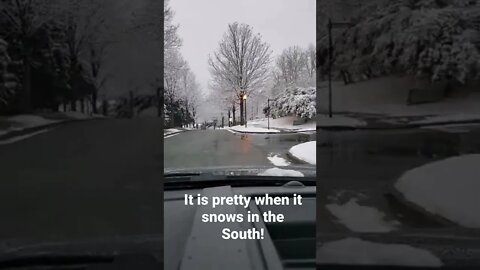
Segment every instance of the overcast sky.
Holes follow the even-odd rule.
[[[315,8],[315,0],[197,0],[170,0],[170,5],[175,12],[174,23],[180,24],[179,34],[183,41],[183,45],[181,50],[184,57],[197,77],[203,89],[207,89],[210,78],[208,66],[208,55],[213,53],[218,47],[218,43],[227,29],[229,23],[237,22],[249,24],[256,33],[260,33],[265,41],[270,44],[274,56],[280,54],[284,49],[294,45],[306,47],[310,44],[315,44],[316,17]]]

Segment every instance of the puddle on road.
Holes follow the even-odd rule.
[[[292,164],[296,164],[296,162],[287,157],[287,153],[291,147],[295,146],[295,145],[311,141],[316,140],[316,133],[308,134],[304,133],[300,134],[266,134],[262,135],[258,134],[243,134],[239,135],[240,139],[245,142],[256,147],[264,152],[266,161],[268,160],[268,156],[274,154],[286,159]]]

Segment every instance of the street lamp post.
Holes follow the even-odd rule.
[[[247,127],[247,102],[246,104],[247,100],[247,96],[245,92],[243,96],[244,104],[244,115],[245,127]]]
[[[268,98],[267,99],[267,111],[268,109],[267,118],[267,127],[268,131],[270,127],[270,120],[269,122],[270,114],[270,100],[272,99]]]

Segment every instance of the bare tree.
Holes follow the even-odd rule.
[[[252,27],[246,24],[235,23],[229,25],[227,30],[219,44],[219,48],[209,59],[210,71],[214,80],[218,85],[229,86],[225,91],[233,91],[235,96],[240,100],[241,123],[243,123],[243,104],[242,93],[248,96],[253,91],[260,89],[265,83],[269,75],[270,54],[271,55],[270,47],[267,43],[263,42],[259,34],[254,34]]]
[[[283,51],[283,53],[278,57],[276,62],[279,73],[279,77],[283,79],[285,84],[296,84],[301,78],[302,72],[305,70],[307,61],[305,52],[298,46],[293,46]]]
[[[81,103],[81,111],[84,112],[84,99],[86,95],[89,95],[94,114],[97,113],[96,105],[97,101],[98,87],[102,86],[106,77],[100,79],[100,71],[106,47],[108,43],[106,39],[99,36],[105,33],[106,0],[68,0],[63,3],[66,7],[62,17],[65,25],[65,32],[67,48],[70,61],[70,84],[74,93],[71,100],[73,110],[75,110],[76,99],[80,97]],[[89,80],[92,85],[86,89],[84,84],[79,83],[79,76],[90,76],[87,78],[80,79],[80,81]],[[89,70],[90,72],[82,74],[82,70]]]
[[[306,66],[308,75],[310,80],[315,80],[316,74],[316,63],[317,65],[316,56],[316,49],[314,45],[312,44],[310,44],[307,49],[305,53],[306,55]]]
[[[178,25],[173,23],[173,20],[174,12],[168,4],[169,0],[165,0],[164,5],[164,50],[176,49],[180,47],[182,42],[178,35]]]

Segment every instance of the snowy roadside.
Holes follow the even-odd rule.
[[[164,132],[164,139],[166,139],[174,136],[177,135],[182,132],[186,131],[186,129],[171,128],[169,129],[165,129]]]
[[[49,128],[66,122],[84,120],[98,118],[103,118],[103,116],[98,116],[96,115],[92,116],[74,112],[69,112],[67,113],[60,113],[36,115],[24,114],[26,115],[18,115],[6,117],[0,117],[0,140],[5,140],[10,139],[14,137],[20,136],[24,136],[29,133],[35,133],[41,130]]]
[[[276,129],[270,128],[271,129],[266,128],[250,126],[249,127],[247,123],[247,127],[238,125],[226,129],[232,132],[241,133],[264,134],[269,134],[280,133],[281,131]]]
[[[375,128],[412,128],[432,125],[480,122],[480,91],[478,91],[478,84],[473,83],[457,89],[458,96],[444,97],[438,100],[424,103],[408,103],[411,90],[420,88],[440,90],[444,88],[440,85],[436,86],[409,76],[387,76],[345,85],[343,82],[334,82],[333,87],[335,93],[332,106],[335,116],[339,116],[338,120],[330,122],[320,118],[316,121],[320,127],[331,128],[334,124],[362,129]],[[322,102],[318,103],[318,109],[323,112],[328,112],[328,92],[326,87],[319,86],[318,96]],[[341,119],[343,115],[355,120]],[[365,125],[360,124],[354,120],[367,123]]]
[[[316,165],[316,141],[309,141],[309,142],[298,144],[294,146],[289,149],[288,154],[289,155],[295,159],[305,162],[309,164]]]
[[[263,128],[267,129],[269,127],[274,129],[292,132],[312,132],[316,131],[316,124],[315,120],[311,120],[301,124],[294,124],[295,120],[300,120],[293,116],[288,116],[286,117],[282,117],[273,119],[273,118],[267,119],[269,118],[264,118],[252,120],[248,121],[248,125],[250,125],[254,127]]]
[[[480,185],[478,178],[480,174],[480,154],[468,154],[449,158],[424,165],[408,171],[401,176],[395,184],[394,187],[403,197],[408,203],[411,203],[427,213],[447,220],[468,228],[480,229],[480,211],[477,209],[480,204],[480,198],[478,192]]]

